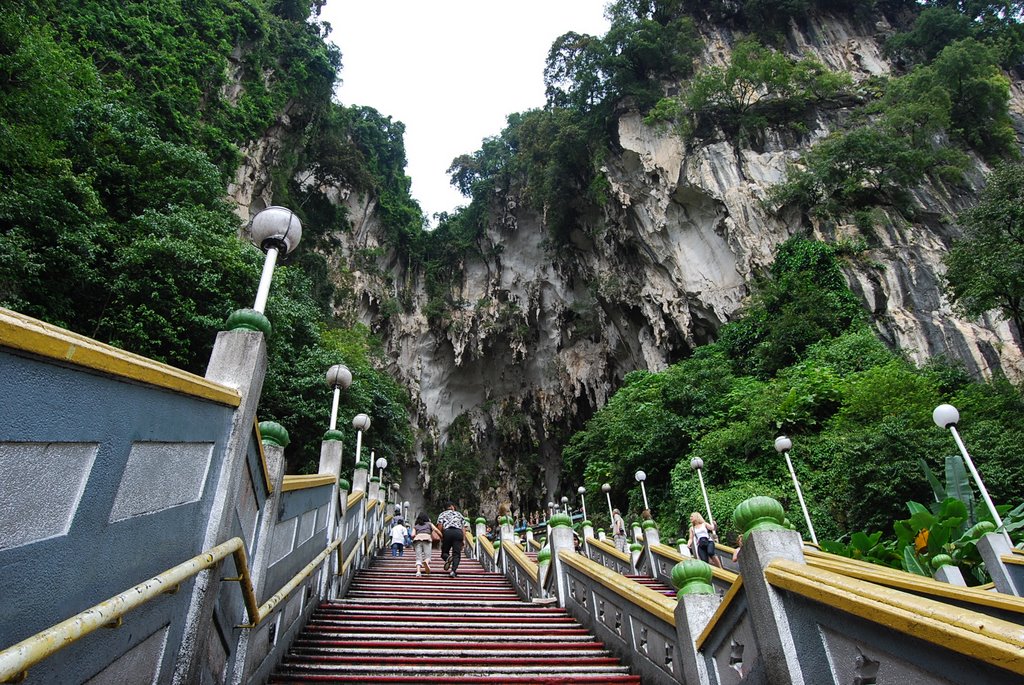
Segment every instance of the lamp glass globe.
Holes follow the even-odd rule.
[[[252,242],[265,251],[274,246],[288,255],[301,241],[302,227],[299,218],[288,208],[277,206],[270,206],[260,211],[253,217],[250,227],[250,235]]]
[[[339,364],[330,367],[326,375],[326,380],[329,387],[334,388],[336,387],[345,390],[350,386],[353,377],[351,372],[344,364]]]
[[[789,451],[792,447],[792,441],[786,436],[780,436],[775,439],[774,445],[777,452],[781,453]]]
[[[941,404],[934,409],[933,414],[933,420],[937,426],[944,429],[956,425],[959,421],[959,412],[953,405],[947,404]]]
[[[640,482],[645,481],[646,477],[646,473],[642,470],[638,470],[635,474],[635,479]]]

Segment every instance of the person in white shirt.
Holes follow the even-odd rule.
[[[399,517],[394,523],[391,529],[391,556],[396,557],[400,557],[404,555],[405,540],[407,533],[407,528]]]
[[[715,530],[715,524],[706,522],[699,512],[692,512],[690,518],[690,524],[687,546],[696,550],[696,554],[701,560],[721,568],[721,561],[717,558],[715,542],[711,535]]]

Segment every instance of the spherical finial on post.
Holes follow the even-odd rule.
[[[328,386],[333,389],[347,390],[351,384],[353,377],[351,372],[344,364],[337,364],[330,367],[326,374],[326,381]]]
[[[603,483],[601,487],[602,492],[607,493],[605,494],[610,493],[611,489],[612,489],[610,484],[608,483]]]
[[[265,309],[269,293],[272,277],[278,254],[282,249],[286,255],[297,246],[301,238],[301,223],[291,210],[283,207],[272,206],[266,208],[255,215],[251,221],[248,232],[252,242],[265,252],[266,256],[254,304],[253,310],[262,314]]]
[[[355,430],[360,431],[368,431],[371,425],[371,420],[369,416],[363,413],[359,413],[353,418],[352,425]]]
[[[586,492],[586,488],[583,486],[579,486],[577,489],[577,493],[583,496]]]
[[[352,381],[352,376],[351,371],[344,365],[338,364],[330,367],[326,375],[326,381],[329,387],[333,388],[332,406],[329,425],[329,431],[335,431],[337,424],[337,416],[341,391],[346,390],[350,385]]]
[[[947,429],[958,424],[960,417],[957,408],[949,404],[941,404],[934,409],[932,417],[935,424],[940,428]]]
[[[704,464],[703,460],[698,457],[693,457],[690,462],[690,466],[692,470],[699,470],[703,468]]]
[[[288,208],[277,206],[269,206],[259,212],[252,218],[249,229],[249,235],[252,242],[265,252],[271,249],[283,250],[286,255],[295,249],[301,240],[302,228],[299,218]]]
[[[638,470],[635,474],[635,478],[637,482],[642,482],[646,480],[646,474],[643,470]]]
[[[788,452],[792,447],[792,442],[787,436],[783,435],[775,438],[774,444],[776,451],[780,453]]]

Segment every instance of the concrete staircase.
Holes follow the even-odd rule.
[[[566,612],[556,607],[525,603],[518,598],[509,582],[499,574],[485,572],[477,561],[463,559],[456,578],[448,577],[435,550],[431,575],[415,577],[415,556],[408,549],[404,557],[379,556],[371,567],[357,574],[346,598],[320,606],[269,681],[273,683],[321,682],[348,683],[477,683],[539,684],[570,683],[627,683],[639,685],[639,680]]]
[[[650,578],[649,576],[630,574],[625,574],[626,577],[668,597],[676,598],[677,594],[675,589],[668,586],[659,580]]]

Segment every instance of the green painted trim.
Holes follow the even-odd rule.
[[[781,504],[773,498],[761,496],[756,496],[741,502],[735,509],[733,515],[733,524],[746,535],[755,530],[785,530],[785,513]]]
[[[677,596],[696,594],[714,594],[714,589],[711,583],[713,575],[713,570],[709,564],[698,559],[687,559],[673,566],[671,573],[671,580],[677,591]]]
[[[270,336],[272,329],[271,323],[264,314],[252,309],[239,309],[230,314],[225,323],[225,330],[229,331],[234,330],[247,330],[261,332],[266,336]]]
[[[291,442],[287,431],[281,424],[271,421],[263,421],[259,423],[259,430],[262,442],[273,444],[284,449]]]

